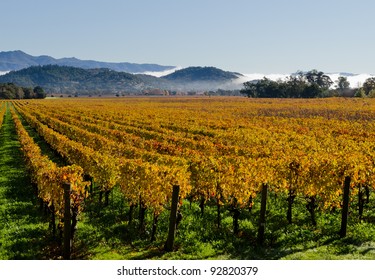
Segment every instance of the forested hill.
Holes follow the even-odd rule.
[[[60,93],[83,93],[124,92],[132,92],[141,90],[144,86],[144,81],[135,75],[123,72],[118,72],[107,69],[86,69],[64,66],[49,65],[47,66],[35,66],[17,71],[13,71],[0,77],[0,82],[14,83],[21,86],[28,87],[33,87],[38,85],[44,88],[47,92]]]
[[[192,82],[205,81],[210,82],[217,81],[221,82],[227,80],[238,79],[243,74],[232,72],[224,71],[220,69],[213,67],[189,67],[174,72],[170,74],[162,77],[165,79],[172,81],[179,82],[177,81]]]
[[[39,85],[44,88],[47,93],[90,94],[138,94],[144,90],[155,89],[178,91],[187,91],[194,90],[201,91],[223,89],[234,87],[238,88],[238,84],[233,83],[241,74],[231,72],[227,72],[213,67],[191,67],[176,71],[172,74],[159,78],[147,75],[139,74],[136,75],[124,72],[119,72],[104,68],[92,69],[85,69],[66,66],[49,65],[45,66],[34,66],[17,71],[12,71],[7,74],[0,76],[0,82],[7,83],[13,83],[25,87],[34,87]]]

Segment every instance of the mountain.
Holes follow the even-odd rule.
[[[212,67],[190,67],[186,69],[178,70],[173,73],[160,78],[143,74],[132,74],[124,72],[118,72],[107,68],[86,69],[68,66],[47,65],[45,66],[34,66],[16,71],[12,71],[4,75],[0,75],[0,83],[13,83],[25,87],[30,87],[41,86],[47,93],[92,94],[100,93],[104,94],[123,93],[121,94],[139,93],[144,90],[157,89],[175,91],[201,91],[223,89],[241,89],[239,85],[234,83],[241,74],[228,72]]]
[[[235,82],[244,75],[234,72],[223,71],[223,70],[213,67],[188,67],[174,72],[168,75],[160,77],[171,82],[174,86],[176,88],[183,90],[214,90],[219,88],[224,89],[231,89],[238,88]]]
[[[4,71],[18,70],[33,66],[55,65],[76,67],[85,69],[106,68],[121,72],[135,73],[154,72],[160,72],[177,68],[174,66],[163,66],[155,64],[140,64],[124,62],[119,63],[103,62],[91,60],[82,60],[75,58],[65,58],[57,59],[47,55],[37,56],[32,56],[21,51],[17,49],[17,51],[0,52],[0,71]]]
[[[40,85],[47,93],[90,94],[139,94],[146,90],[158,89],[163,90],[188,92],[197,91],[238,90],[242,88],[244,82],[260,80],[264,77],[275,81],[280,80],[284,80],[290,75],[284,74],[241,74],[233,72],[229,72],[213,67],[190,67],[176,71],[172,73],[159,78],[151,75],[126,73],[104,68],[86,69],[68,66],[48,65],[44,66],[33,66],[17,71],[12,71],[0,76],[0,83],[13,83],[20,86],[33,88]],[[330,73],[331,80],[336,82],[339,76],[346,76],[352,88],[360,86],[367,78],[374,77],[374,75],[364,74],[338,73]]]
[[[98,93],[102,94],[109,93],[126,93],[139,92],[143,89],[148,87],[141,78],[133,74],[122,72],[118,72],[108,69],[85,69],[67,66],[48,65],[46,66],[34,66],[17,71],[12,71],[7,74],[0,76],[0,83],[13,83],[25,87],[30,87],[41,86],[46,92],[53,93],[67,93],[72,94],[76,93],[85,94],[91,94]]]
[[[213,67],[190,67],[179,70],[175,71],[175,72],[168,75],[161,77],[171,81],[193,82],[214,81],[224,82],[223,81],[236,79],[243,75],[242,74],[233,72],[224,71],[220,69]]]

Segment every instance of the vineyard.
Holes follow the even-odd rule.
[[[40,208],[48,224],[49,250],[47,258],[117,258],[289,258],[375,258],[375,205],[373,197],[375,183],[375,101],[367,99],[302,99],[188,98],[151,98],[16,100],[0,103],[0,121],[14,127],[23,159],[19,164],[26,166],[30,183],[21,187],[31,189],[35,199],[33,208]],[[97,253],[96,248],[104,244],[107,251],[117,252],[113,256]],[[314,255],[297,255],[302,252],[318,249],[327,251]],[[66,247],[72,255],[64,256]]]

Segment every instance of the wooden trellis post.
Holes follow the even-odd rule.
[[[165,251],[169,251],[168,252],[173,250],[174,241],[176,228],[177,215],[177,211],[179,198],[180,186],[176,185],[173,188],[172,199],[170,216],[169,231],[167,240],[164,247]]]
[[[348,176],[345,177],[344,188],[343,198],[342,217],[340,233],[340,237],[342,238],[346,236],[347,228],[347,224],[349,208],[349,202],[350,188],[350,184],[351,178]]]
[[[63,258],[67,260],[69,260],[71,255],[71,249],[72,245],[71,238],[71,200],[70,202],[71,185],[69,184],[65,184],[63,185],[64,189],[64,232],[63,253]]]
[[[258,233],[258,244],[261,245],[263,244],[264,240],[265,228],[266,218],[266,214],[267,194],[268,188],[267,184],[263,184],[262,188],[261,199],[261,204],[260,215]]]

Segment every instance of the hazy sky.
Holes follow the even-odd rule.
[[[57,58],[70,57],[117,62],[152,63],[180,66],[215,66],[226,70],[244,73],[287,73],[303,70],[317,69],[326,72],[334,72],[375,73],[375,1],[371,0],[283,0],[108,0],[0,0],[0,51],[21,50],[33,55],[50,55]]]

